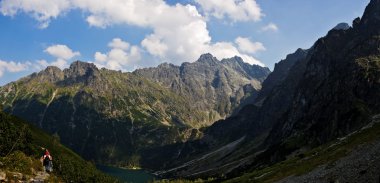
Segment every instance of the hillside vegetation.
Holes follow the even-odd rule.
[[[62,182],[116,182],[116,180],[98,171],[92,163],[87,162],[67,148],[60,144],[58,137],[53,137],[32,126],[16,117],[0,112],[0,172],[6,173],[8,176],[13,175],[19,175],[10,177],[12,178],[23,179],[27,181],[32,178],[37,176],[42,170],[42,166],[40,160],[43,151],[42,148],[48,148],[54,159],[54,170],[47,181]]]

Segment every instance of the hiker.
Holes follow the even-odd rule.
[[[44,168],[45,171],[49,173],[53,171],[53,165],[52,161],[53,159],[48,150],[46,148],[45,151],[42,157],[41,157]]]

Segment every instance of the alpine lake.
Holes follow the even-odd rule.
[[[98,169],[103,172],[116,178],[123,182],[128,183],[148,183],[153,181],[154,179],[155,181],[155,176],[152,174],[146,171],[140,169],[134,170],[136,169],[127,169],[115,167],[101,165],[97,165],[97,169]]]

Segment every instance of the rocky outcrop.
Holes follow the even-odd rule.
[[[30,183],[41,183],[48,182],[49,180],[50,175],[47,173],[41,171],[39,172],[35,172],[34,175],[28,175],[17,172],[4,172],[0,171],[0,182],[11,182]]]
[[[339,23],[338,25],[333,28],[333,30],[347,30],[351,28],[349,24],[347,23]]]

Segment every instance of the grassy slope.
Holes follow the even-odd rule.
[[[282,162],[260,169],[252,170],[239,177],[232,179],[222,181],[228,183],[239,183],[243,182],[256,183],[272,183],[294,175],[295,176],[303,175],[313,170],[321,165],[328,165],[346,156],[360,145],[367,144],[376,140],[380,140],[380,123],[375,123],[372,127],[364,129],[358,132],[352,134],[344,138],[339,139],[333,142],[326,144],[302,154],[296,156]],[[157,183],[179,183],[221,182],[221,180],[213,180],[211,177],[210,180],[165,180],[157,181]]]
[[[270,166],[262,169],[257,169],[245,174],[240,177],[226,181],[226,182],[230,183],[235,182],[247,182],[268,183],[278,181],[290,176],[295,175],[303,175],[311,171],[320,165],[328,164],[332,163],[345,156],[349,154],[353,149],[359,145],[368,143],[380,139],[380,124],[376,123],[372,128],[365,129],[351,135],[346,138],[343,138],[311,150],[305,153],[276,164]]]
[[[15,117],[6,114],[0,111],[0,153],[2,164],[0,168],[4,170],[15,171],[28,175],[32,174],[31,168],[40,169],[39,160],[38,160],[41,155],[41,146],[49,149],[54,159],[54,169],[53,176],[64,182],[114,182],[116,180],[102,173],[96,169],[94,165],[84,160],[76,154],[59,143],[58,139],[52,137],[38,129]],[[22,157],[15,160],[12,155]],[[26,163],[29,161],[21,161],[22,159],[31,161],[31,163]],[[16,164],[20,167],[15,167]]]

